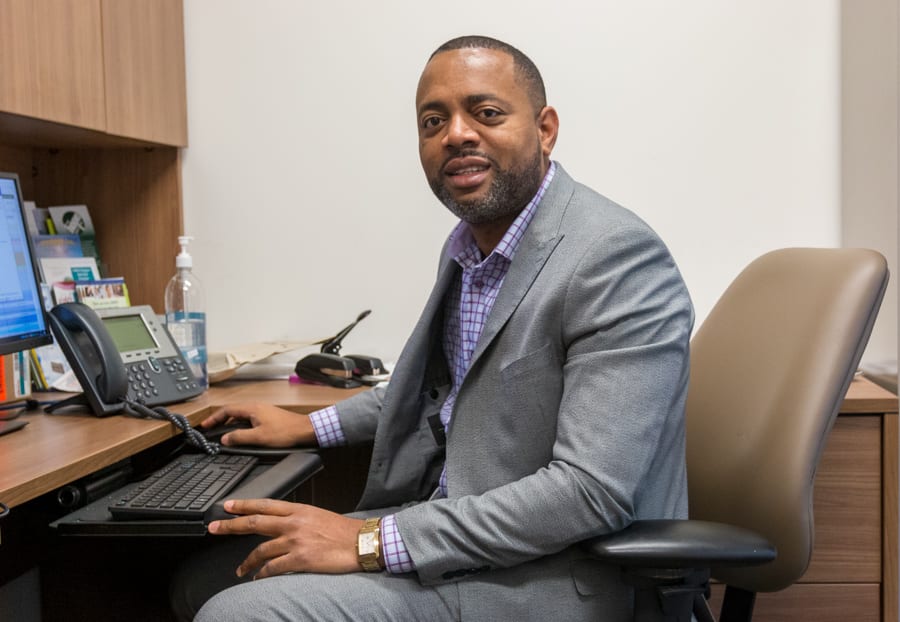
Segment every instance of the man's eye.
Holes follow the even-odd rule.
[[[433,116],[427,117],[422,121],[422,126],[424,129],[428,129],[436,127],[441,124],[441,119],[438,117]]]

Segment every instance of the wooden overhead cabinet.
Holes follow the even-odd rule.
[[[102,5],[107,127],[107,133],[184,147],[187,143],[183,19],[181,0],[103,0]]]
[[[1,0],[0,5],[0,75],[4,76],[0,96],[0,111],[32,118],[164,145],[185,146],[187,141],[185,95],[183,16],[181,0]]]
[[[101,36],[101,17],[99,0],[1,0],[0,5],[0,73],[3,77],[0,89],[0,111],[102,131],[106,128],[103,67],[103,44]]]
[[[182,215],[179,149],[187,145],[183,15],[182,0],[0,0],[0,169],[19,173],[25,197],[41,206],[86,203],[94,221],[100,254],[107,276],[125,276],[133,304],[149,304],[162,311],[164,286],[173,271],[178,235],[182,233]]]

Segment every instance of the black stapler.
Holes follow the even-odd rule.
[[[302,379],[341,388],[355,388],[364,384],[373,385],[385,379],[386,373],[382,362],[379,358],[365,355],[340,356],[341,343],[343,339],[359,322],[370,314],[371,310],[364,310],[356,320],[333,337],[316,343],[321,344],[320,353],[306,355],[297,362],[294,372]]]
[[[354,363],[348,358],[328,353],[313,353],[305,356],[296,363],[295,370],[297,376],[305,380],[321,383],[340,388],[351,388],[361,386],[361,382],[353,378]]]

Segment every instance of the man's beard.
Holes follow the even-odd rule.
[[[487,193],[483,198],[460,202],[456,201],[443,183],[442,172],[434,179],[429,179],[429,183],[435,195],[452,213],[462,220],[470,224],[484,224],[501,220],[507,217],[517,215],[536,193],[541,182],[542,154],[539,148],[533,158],[518,169],[502,170],[494,159],[483,153],[472,151],[461,152],[453,157],[476,156],[486,159],[490,162],[494,172],[493,179]]]

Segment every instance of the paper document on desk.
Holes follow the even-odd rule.
[[[311,346],[314,342],[284,341],[272,341],[239,346],[224,352],[213,352],[208,355],[208,375],[210,383],[220,382],[233,376],[241,366],[259,362],[274,355]]]

